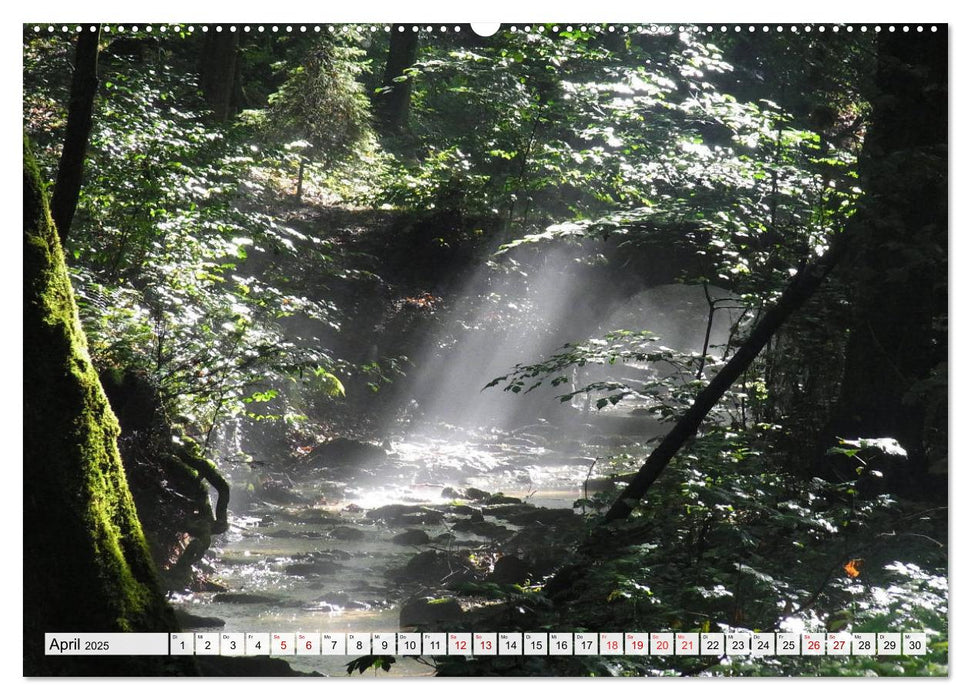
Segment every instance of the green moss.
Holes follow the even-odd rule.
[[[43,651],[44,632],[167,631],[178,629],[173,613],[164,600],[128,487],[116,444],[119,428],[89,357],[58,236],[53,225],[37,167],[25,138],[24,149],[24,415],[24,662],[27,675],[98,672],[131,674],[160,672],[163,661],[153,657],[81,660],[76,657],[45,657]]]

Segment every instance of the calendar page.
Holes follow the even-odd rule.
[[[773,23],[656,22],[642,7],[625,22],[587,22],[553,11],[540,22],[336,22],[308,7],[304,22],[27,22],[22,25],[24,178],[24,675],[262,677],[888,677],[949,675],[948,522],[948,24],[935,22]]]

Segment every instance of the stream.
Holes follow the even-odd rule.
[[[647,447],[631,447],[629,436],[605,433],[590,423],[575,426],[571,431],[542,422],[513,431],[474,431],[450,427],[385,442],[382,447],[348,441],[342,453],[306,457],[299,467],[269,479],[244,464],[228,470],[233,489],[230,532],[215,539],[207,560],[209,577],[226,590],[177,596],[173,602],[180,611],[225,621],[224,628],[186,627],[186,631],[277,632],[398,632],[402,599],[436,589],[394,575],[422,550],[493,549],[512,538],[535,509],[564,509],[571,519],[574,502],[584,496],[585,481],[591,491],[599,487],[595,479],[615,470],[607,458],[623,449],[641,455]],[[350,656],[299,656],[286,658],[294,669],[344,677]],[[400,657],[391,669],[392,675],[430,675],[434,670],[415,659]],[[610,431],[622,427],[640,431],[647,425],[633,417],[591,415]]]

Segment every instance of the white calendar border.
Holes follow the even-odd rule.
[[[730,21],[814,22],[855,21],[854,14],[863,12],[865,21],[890,17],[899,22],[954,21],[953,4],[934,0],[919,2],[847,3],[843,0],[819,0],[814,3],[771,3],[765,0],[727,9],[723,2],[702,0],[687,4],[639,3],[581,3],[545,0],[527,5],[518,0],[493,0],[483,5],[464,5],[460,14],[445,0],[416,6],[386,1],[329,5],[324,12],[303,4],[269,6],[261,2],[257,13],[236,3],[202,3],[173,0],[151,5],[109,0],[79,11],[76,2],[50,0],[42,5],[23,3],[7,6],[0,49],[8,53],[0,64],[7,95],[12,93],[20,79],[19,25],[29,20],[66,18],[90,21],[242,21],[242,14],[263,21],[285,21],[284,11],[298,12],[297,21],[405,21],[409,19],[453,22],[568,18],[572,21],[612,21],[611,13],[622,14],[618,21]],[[0,663],[5,680],[21,683],[32,700],[63,699],[77,689],[96,693],[106,689],[105,697],[171,700],[173,693],[188,690],[211,696],[215,684],[232,686],[235,698],[264,698],[278,689],[294,692],[290,679],[179,679],[177,692],[164,679],[25,679],[22,675],[22,643],[17,633],[3,636]],[[6,601],[22,600],[23,522],[16,504],[0,513],[7,539],[13,571],[0,584]],[[951,114],[968,114],[966,72],[958,66],[971,64],[969,26],[963,22],[950,27],[952,51]],[[17,191],[12,169],[21,159],[16,140],[9,137],[21,123],[19,100],[11,99],[4,116],[3,163],[9,164],[3,181],[7,191]],[[856,679],[830,679],[822,686],[810,679],[785,679],[786,700],[818,699],[820,693],[842,692],[837,687],[853,682],[852,692],[860,690]],[[966,140],[955,127],[951,133],[955,171],[951,194],[966,190],[966,168],[971,159]],[[407,691],[424,698],[453,697],[458,686],[446,679],[408,678]],[[502,692],[535,693],[547,685],[560,692],[571,679],[501,679]],[[954,327],[949,329],[954,347],[967,346],[971,304],[953,304]],[[971,264],[970,240],[954,235],[949,259],[956,270]],[[464,700],[495,699],[495,684],[467,682],[460,687]],[[19,420],[0,421],[4,442],[14,454],[23,437]],[[0,276],[0,293],[6,299],[20,298],[20,276],[16,274]],[[963,634],[969,605],[957,605],[950,614],[950,636]],[[17,342],[0,345],[3,360],[18,373],[23,357]],[[678,684],[678,692],[685,697],[709,698],[712,690],[705,683]],[[968,370],[956,363],[951,369],[957,397],[971,387]],[[950,669],[964,669],[969,644],[955,644],[949,652]],[[950,559],[949,581],[967,579],[966,558]],[[750,692],[757,682],[763,691],[765,680],[733,679],[732,687],[739,695]],[[3,304],[4,324],[20,333],[19,310]],[[22,493],[23,470],[13,465],[6,475],[14,493]],[[968,215],[962,207],[951,208],[953,231],[965,230]],[[968,526],[968,509],[952,510],[952,532]],[[954,696],[957,684],[934,683],[935,698]],[[963,424],[968,408],[956,401],[951,414],[951,425]],[[966,470],[956,469],[951,472],[951,493],[968,478]],[[22,405],[22,382],[13,380],[11,406]],[[355,692],[362,697],[382,697],[390,686],[382,686],[379,694],[359,685]],[[954,464],[962,463],[966,447],[956,440]],[[935,680],[910,679],[909,689]],[[327,679],[329,691],[334,683],[349,683],[349,679]],[[17,238],[11,235],[1,245],[13,247]],[[23,613],[14,602],[13,623]],[[965,81],[957,91],[953,80],[960,75]]]

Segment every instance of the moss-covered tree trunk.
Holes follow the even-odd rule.
[[[24,153],[24,672],[28,675],[134,675],[172,672],[167,657],[47,657],[43,648],[44,632],[170,631],[177,628],[172,611],[165,602],[133,504],[116,445],[119,428],[89,358],[61,248],[35,163],[25,138]]]

